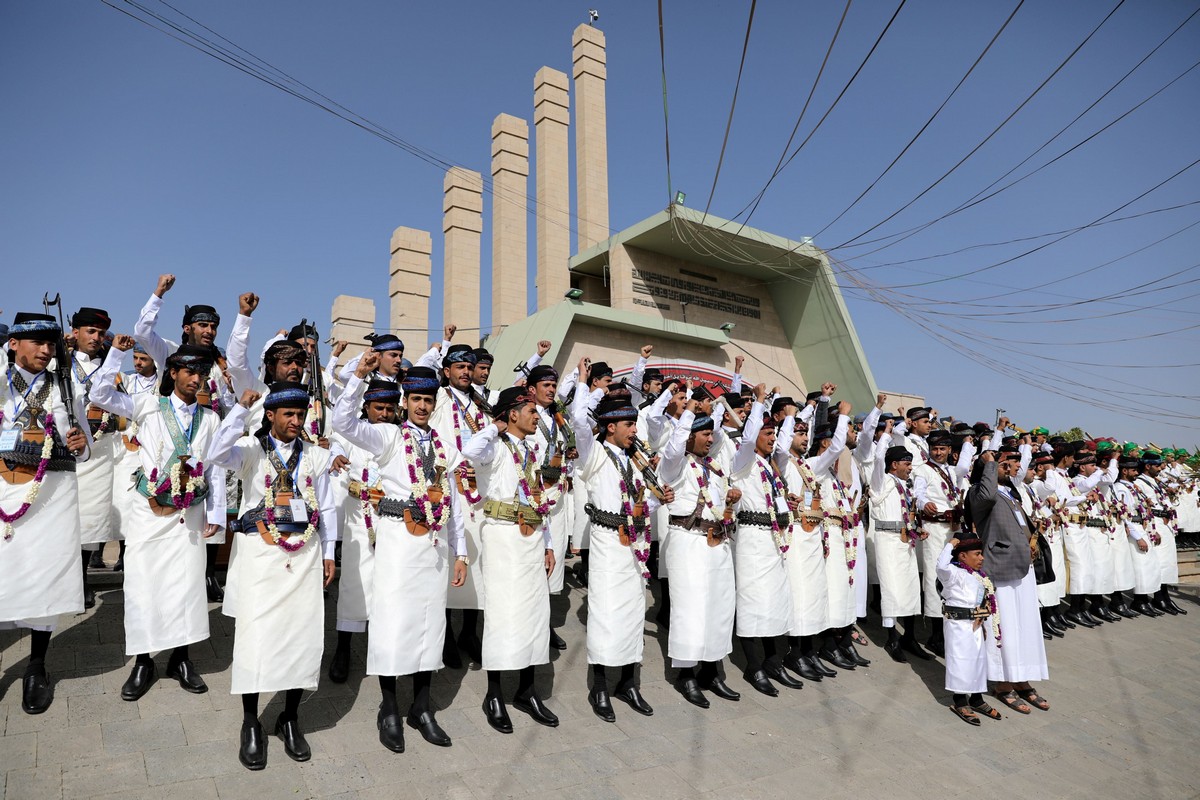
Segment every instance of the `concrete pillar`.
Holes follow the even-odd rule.
[[[568,136],[569,116],[569,82],[566,73],[543,66],[534,77],[534,122],[535,126],[537,214],[536,221],[536,267],[537,309],[541,310],[561,300],[570,286],[568,263],[570,256],[570,217]]]
[[[390,249],[391,254],[389,267],[390,327],[406,344],[406,352],[418,353],[423,352],[427,337],[429,302],[431,291],[431,236],[429,232],[401,226],[396,228],[391,236]]]
[[[375,331],[375,307],[372,299],[338,294],[333,301],[331,312],[331,337],[349,342],[349,346],[339,361],[344,365],[352,358],[364,352],[368,344],[363,337]]]
[[[493,186],[492,209],[492,307],[491,330],[495,333],[527,316],[527,190],[529,167],[528,126],[524,119],[501,113],[495,118],[492,128],[492,166]]]
[[[444,182],[443,228],[444,232],[444,323],[456,325],[464,333],[460,341],[471,341],[480,339],[480,244],[482,228],[482,178],[480,173],[456,167],[447,171]]]
[[[609,237],[609,219],[607,175],[606,96],[606,63],[605,40],[603,32],[587,24],[582,24],[575,29],[572,37],[576,108],[576,174],[577,196],[577,251],[581,251]]]

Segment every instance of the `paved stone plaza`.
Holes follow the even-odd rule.
[[[540,689],[563,723],[555,730],[544,728],[509,706],[516,732],[506,737],[489,729],[480,710],[486,677],[479,671],[442,671],[433,685],[439,720],[455,742],[449,750],[432,747],[406,727],[407,753],[396,755],[378,745],[375,723],[379,687],[364,677],[365,637],[357,637],[350,683],[339,686],[327,681],[302,706],[301,719],[315,756],[303,766],[288,760],[279,741],[271,736],[267,770],[250,774],[236,760],[241,701],[228,693],[233,624],[212,607],[212,640],[192,647],[193,659],[211,688],[205,695],[191,695],[162,678],[139,703],[122,702],[118,692],[129,671],[123,651],[122,596],[116,576],[110,576],[93,611],[67,621],[54,637],[48,661],[57,696],[51,710],[38,717],[20,711],[20,683],[28,653],[28,638],[11,631],[0,633],[0,778],[6,800],[30,798],[382,798],[497,798],[556,794],[564,798],[723,798],[820,797],[946,798],[995,796],[997,788],[1023,798],[1200,798],[1200,763],[1194,754],[1199,730],[1196,670],[1200,669],[1200,604],[1192,587],[1179,599],[1190,615],[1109,623],[1050,643],[1051,680],[1041,687],[1053,709],[970,728],[947,711],[940,661],[915,666],[892,663],[877,646],[861,649],[873,666],[770,698],[755,694],[732,666],[728,682],[743,695],[740,702],[713,701],[707,712],[690,706],[674,691],[663,669],[664,641],[648,621],[643,689],[656,714],[645,719],[616,701],[617,724],[600,722],[587,706],[581,604],[586,593],[576,586],[555,602],[556,618],[570,647],[539,673]],[[272,701],[261,716],[269,734],[280,705]],[[333,650],[332,622],[327,619],[327,654]],[[880,630],[867,625],[866,634],[878,642]]]

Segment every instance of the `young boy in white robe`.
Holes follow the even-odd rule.
[[[951,710],[967,723],[976,726],[981,724],[976,711],[998,721],[1002,716],[983,700],[982,693],[987,690],[987,664],[986,639],[999,627],[996,613],[994,587],[982,569],[984,558],[982,540],[973,538],[951,538],[941,550],[936,565],[943,603],[943,628],[945,643],[946,689],[954,693]]]

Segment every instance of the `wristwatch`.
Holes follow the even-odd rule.
[[[455,559],[460,562],[461,562],[465,565],[469,566],[470,562],[468,556],[464,555],[460,555]]]

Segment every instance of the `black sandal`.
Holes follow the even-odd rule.
[[[1016,693],[1029,704],[1043,711],[1049,711],[1049,702],[1039,695],[1035,689],[1030,688],[1025,690],[1020,690]]]
[[[981,724],[979,717],[974,715],[969,707],[965,706],[955,706],[953,705],[949,707],[954,714],[964,721],[973,726],[980,726]]]
[[[997,699],[1012,710],[1018,713],[1027,715],[1031,713],[1031,709],[1023,703],[1022,699],[1018,697],[1017,692],[1010,691],[1005,693],[996,695]]]
[[[994,720],[1002,720],[1002,715],[985,701],[982,701],[978,704],[971,704],[971,708],[978,713]]]

